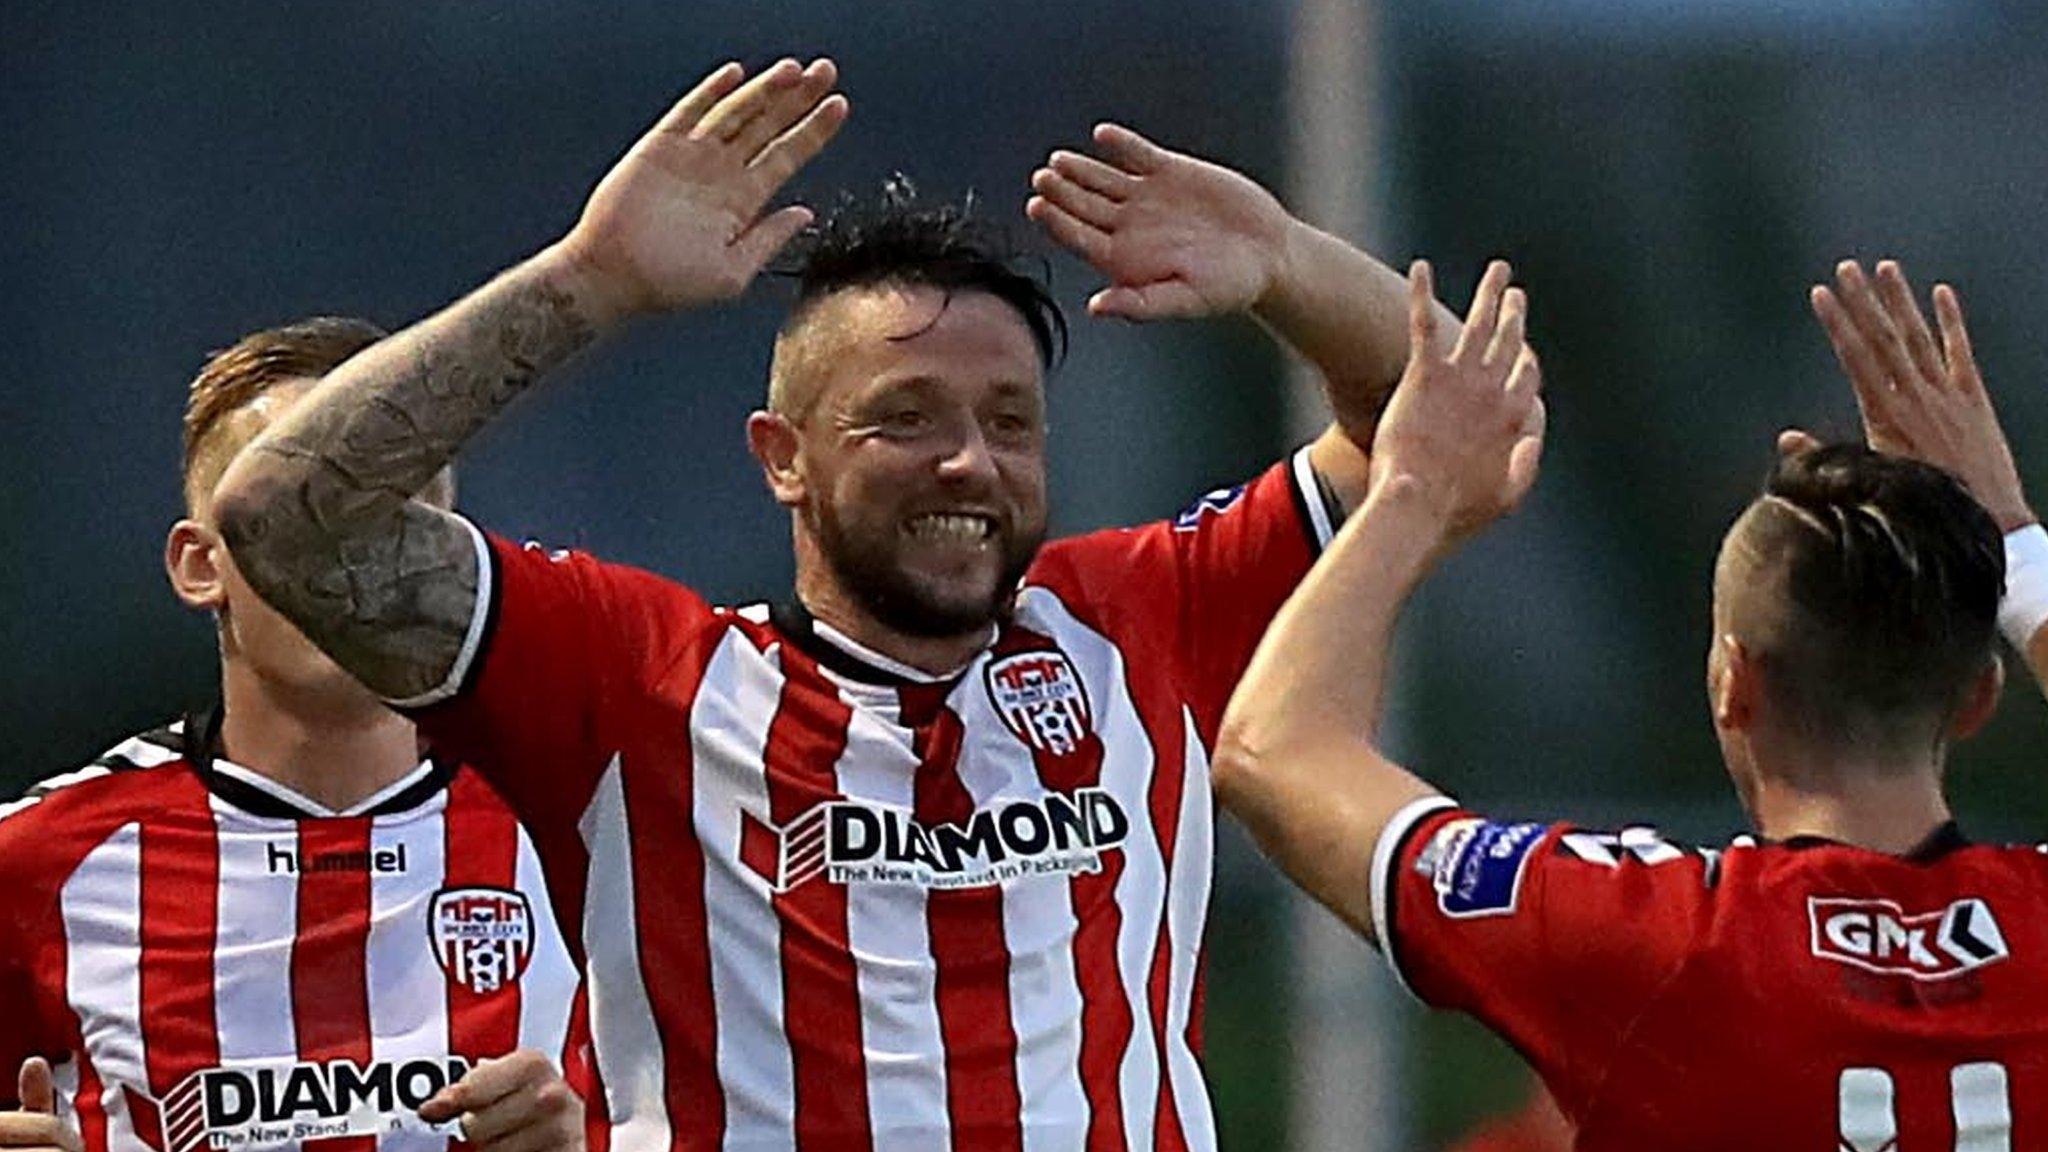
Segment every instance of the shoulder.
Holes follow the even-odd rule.
[[[181,733],[176,726],[164,726],[123,740],[87,764],[34,782],[19,798],[0,804],[0,889],[54,884],[91,850],[125,825],[156,819],[176,809],[192,795],[203,795],[183,756]]]

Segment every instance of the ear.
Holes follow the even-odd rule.
[[[1736,637],[1727,633],[1718,633],[1709,660],[1709,688],[1713,719],[1718,728],[1739,731],[1747,730],[1754,726],[1758,699],[1762,688],[1760,667]]]
[[[1995,712],[2002,691],[2004,676],[2002,660],[1994,654],[1986,667],[1966,690],[1948,725],[1949,736],[1954,741],[1961,741],[1977,733],[1990,719]]]
[[[746,432],[750,452],[761,466],[769,489],[778,503],[787,507],[800,506],[806,498],[807,488],[800,462],[801,434],[786,417],[770,411],[756,410],[747,419]]]
[[[198,521],[187,518],[175,523],[167,536],[164,559],[166,572],[175,594],[188,608],[217,611],[226,605],[226,589],[223,572],[227,549],[224,542],[214,529]]]

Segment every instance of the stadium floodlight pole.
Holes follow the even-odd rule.
[[[1294,891],[1290,916],[1293,1053],[1290,1122],[1296,1152],[1385,1152],[1409,1146],[1403,1074],[1412,1014],[1403,1011],[1389,972],[1358,938],[1313,901]],[[1380,0],[1303,0],[1295,8],[1287,93],[1289,201],[1300,216],[1373,252],[1383,249],[1368,242],[1380,220],[1385,102],[1380,68],[1385,24]],[[1297,441],[1315,436],[1328,418],[1310,367],[1300,363],[1288,395],[1289,434]]]

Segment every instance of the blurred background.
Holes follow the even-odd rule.
[[[1851,435],[1855,413],[1803,297],[1838,257],[1897,255],[1920,283],[1955,281],[2026,475],[2048,483],[2048,351],[2029,312],[2048,235],[2040,205],[2048,150],[2037,93],[2048,89],[2048,8],[2023,0],[1162,0],[657,2],[256,4],[201,0],[109,5],[10,0],[0,7],[0,396],[3,790],[76,764],[213,691],[213,635],[171,599],[159,566],[164,531],[179,512],[176,467],[182,389],[207,352],[254,328],[321,311],[403,326],[561,233],[608,162],[678,93],[720,60],[828,52],[840,60],[854,119],[793,190],[815,204],[904,170],[930,195],[964,195],[1019,226],[1029,170],[1106,116],[1255,175],[1308,215],[1397,264],[1426,253],[1457,308],[1486,256],[1508,255],[1529,287],[1553,412],[1546,474],[1525,512],[1451,564],[1409,617],[1394,726],[1411,760],[1467,802],[1500,814],[1652,820],[1685,837],[1721,841],[1741,827],[1701,706],[1708,578],[1717,537],[1758,483],[1781,425]],[[744,454],[740,422],[759,399],[781,293],[770,285],[736,308],[644,325],[565,372],[464,458],[464,505],[489,525],[660,569],[725,600],[779,595],[790,581],[786,529]],[[1375,960],[1282,890],[1241,837],[1227,833],[1210,930],[1208,1062],[1227,1148],[1438,1149],[1520,1098],[1516,1058],[1464,1021],[1427,1017],[1387,988]],[[1274,459],[1303,427],[1287,359],[1246,321],[1142,329],[1078,319],[1072,358],[1053,383],[1055,527],[1066,532],[1159,516]],[[2048,829],[2040,695],[2017,675],[2001,718],[1955,758],[1964,824],[1981,838],[2034,838]],[[1095,277],[1055,256],[1056,286],[1077,317]]]

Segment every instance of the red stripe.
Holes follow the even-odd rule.
[[[489,888],[518,893],[517,874],[518,829],[514,818],[483,781],[466,769],[451,779],[443,824],[445,889]],[[481,990],[471,981],[456,979],[452,969],[445,983],[450,1051],[472,1061],[501,1056],[518,1048],[522,990],[516,974],[489,990]],[[531,917],[548,913],[529,906],[528,958],[539,933],[531,925]],[[450,1141],[451,1150],[470,1148],[466,1142]]]
[[[365,816],[302,821],[299,826],[297,930],[291,961],[294,1021],[301,1061],[348,1059],[367,1065],[371,1058],[366,959],[371,903],[371,878],[368,869],[321,870],[319,861],[333,853],[368,854],[371,844],[371,820]],[[305,1142],[305,1152],[375,1152],[375,1137],[354,1137]]]
[[[104,1107],[104,1086],[82,1044],[74,1052],[79,1064],[79,1090],[72,1104],[79,1120],[81,1138],[87,1152],[109,1152],[109,1126]]]
[[[1124,915],[1115,894],[1126,865],[1124,850],[1105,851],[1099,872],[1076,874],[1070,881],[1070,898],[1077,927],[1072,945],[1075,974],[1082,1000],[1080,1078],[1090,1110],[1088,1149],[1124,1149],[1126,1140],[1119,1081],[1120,1062],[1132,1039],[1134,1017],[1123,989],[1117,945]],[[1033,755],[1039,781],[1046,790],[1069,795],[1100,784],[1104,757],[1104,746],[1092,726],[1085,740],[1073,752],[1063,755],[1035,746]],[[1035,649],[1057,649],[1052,639],[1016,627],[1007,632],[997,656]],[[1099,724],[1105,701],[1090,701],[1092,717]]]
[[[1178,820],[1185,789],[1185,735],[1177,716],[1161,727],[1148,729],[1153,735],[1156,758],[1150,798],[1150,817],[1159,845],[1166,882],[1162,890],[1160,922],[1147,981],[1149,1015],[1159,1067],[1159,1080],[1154,1148],[1160,1152],[1179,1152],[1188,1146],[1178,1114],[1168,1047],[1168,1021],[1171,958],[1173,947],[1171,928],[1172,867],[1177,846]],[[1190,1012],[1191,1026],[1199,1014]]]
[[[864,1150],[872,1147],[866,1072],[862,1044],[862,1009],[848,933],[848,901],[845,887],[821,875],[773,898],[780,923],[785,1029],[794,1070],[796,1145]],[[784,688],[767,737],[764,759],[771,821],[782,829],[817,805],[840,797],[834,768],[845,747],[853,712],[811,662],[784,646]]]
[[[194,822],[151,824],[142,829],[140,847],[140,1024],[150,1095],[160,1102],[190,1074],[220,1064],[215,998],[214,956],[217,940],[219,865],[217,830],[211,817]]]
[[[1016,1041],[1009,996],[1009,956],[1002,915],[1002,890],[996,887],[930,891],[927,902],[930,943],[935,965],[936,998],[947,1073],[948,1106],[954,1148],[976,1150],[1022,1149],[1021,1096],[1016,1077]],[[921,823],[965,822],[975,807],[957,772],[963,729],[957,714],[942,709],[929,727],[918,731],[919,766],[915,774],[914,815]],[[905,714],[916,711],[906,700]]]
[[[664,715],[651,729],[658,743],[626,749],[619,768],[628,828],[623,830],[631,851],[638,959],[665,1065],[665,1100],[671,1132],[670,1149],[712,1152],[723,1144],[726,1108],[716,1066],[717,1022],[712,992],[703,849],[692,823],[694,770],[693,753],[686,717]],[[724,634],[710,633],[689,661],[675,668],[661,687],[664,700],[695,701],[704,673]]]
[[[608,1152],[611,1127],[602,1082],[591,1046],[588,1012],[588,988],[578,987],[571,1011],[561,1063],[565,1078],[584,1102],[586,1152]]]

